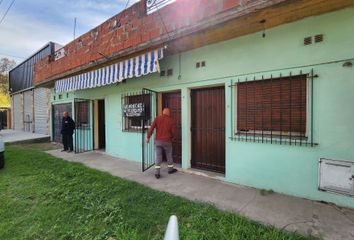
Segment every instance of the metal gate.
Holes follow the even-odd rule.
[[[61,131],[63,114],[64,112],[68,112],[71,117],[72,115],[72,103],[66,103],[64,104],[53,104],[52,107],[52,125],[53,137],[53,141],[56,142],[60,143],[62,142],[62,138]]]
[[[145,89],[142,89],[142,101],[144,108],[144,112],[143,117],[141,122],[142,136],[142,170],[143,172],[154,166],[155,162],[154,139],[154,137],[151,137],[150,142],[146,144],[146,138],[148,131],[149,127],[157,115],[157,92],[147,89],[143,88]]]
[[[93,142],[92,123],[92,119],[91,121],[92,116],[91,112],[92,106],[92,100],[82,99],[74,99],[75,123],[76,121],[75,137],[75,141],[74,139],[75,144],[74,149],[75,149],[75,153],[81,153],[91,151],[93,150]]]

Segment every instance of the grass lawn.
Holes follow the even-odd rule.
[[[164,193],[153,190],[139,184],[121,179],[102,172],[90,169],[80,164],[66,162],[40,151],[38,145],[6,145],[6,168],[0,171],[0,239],[104,239],[162,239],[170,215],[175,214],[179,218],[181,240],[190,239],[273,239],[308,239],[308,238],[261,225],[234,214],[221,211],[207,204],[196,203]]]

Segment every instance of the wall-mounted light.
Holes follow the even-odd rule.
[[[349,61],[346,61],[345,64],[344,62],[342,66],[345,68],[352,68],[353,67],[353,63]]]

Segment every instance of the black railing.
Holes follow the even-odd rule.
[[[141,122],[142,122],[142,135],[142,170],[143,172],[151,168],[155,163],[155,154],[154,139],[152,136],[148,144],[146,141],[146,139],[148,132],[149,126],[144,123],[152,122],[156,117],[157,115],[157,92],[156,92],[152,90],[143,88],[142,92],[142,96],[144,96],[143,101],[144,104],[149,104],[149,110],[144,112],[143,118]]]
[[[82,153],[90,151],[94,150],[93,149],[93,134],[91,120],[91,108],[92,102],[91,100],[81,99],[75,99],[74,102],[74,107],[76,124],[75,135],[75,153]]]
[[[176,0],[147,0],[146,2],[147,14],[153,13],[154,12],[175,1]]]

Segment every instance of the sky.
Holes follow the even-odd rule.
[[[16,0],[4,20],[0,25],[0,58],[6,57],[14,60],[18,63],[23,61],[50,41],[56,42],[62,45],[65,45],[73,40],[74,19],[77,18],[76,37],[82,35],[116,14],[123,10],[128,0],[48,0]],[[13,0],[0,0],[0,19],[2,18],[6,10]],[[139,0],[130,0],[129,6],[138,1]]]

